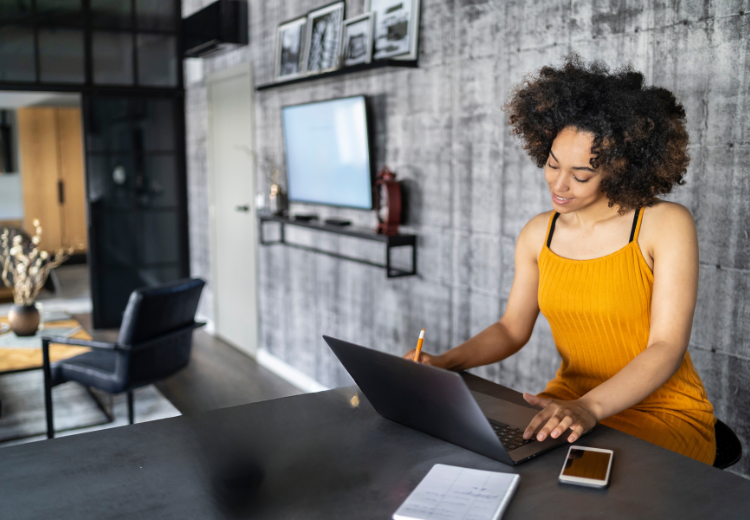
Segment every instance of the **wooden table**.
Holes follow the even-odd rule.
[[[42,359],[41,340],[38,348],[21,347],[17,348],[9,347],[0,347],[0,374],[10,373],[41,369],[43,363]],[[75,347],[51,344],[50,349],[50,361],[54,362],[72,357],[90,351],[85,347]],[[46,323],[43,329],[36,334],[53,333],[55,328],[68,328],[81,327],[81,323],[75,319]],[[71,336],[72,338],[87,339],[93,339],[82,326],[81,330]],[[8,323],[7,317],[0,317],[0,323]]]

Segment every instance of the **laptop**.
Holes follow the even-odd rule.
[[[516,465],[566,443],[570,429],[556,439],[548,437],[542,442],[535,439],[523,440],[522,433],[539,410],[515,404],[505,400],[470,390],[458,373],[426,365],[326,336],[322,336],[377,412],[385,418],[510,465]]]

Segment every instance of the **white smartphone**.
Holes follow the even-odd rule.
[[[570,446],[567,456],[559,477],[559,482],[569,484],[600,488],[606,488],[609,484],[610,473],[614,454],[612,450],[581,446]]]

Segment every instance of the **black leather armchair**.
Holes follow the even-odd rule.
[[[127,392],[129,421],[132,425],[134,420],[133,390],[156,382],[172,375],[188,364],[192,345],[192,332],[205,324],[194,321],[199,299],[205,283],[202,279],[188,279],[153,287],[138,289],[131,294],[116,343],[81,340],[73,338],[42,337],[45,402],[48,438],[54,438],[52,398],[52,387],[71,380],[113,394]],[[90,347],[92,351],[50,365],[49,343]]]

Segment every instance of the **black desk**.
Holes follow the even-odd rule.
[[[563,447],[513,468],[380,418],[362,396],[356,409],[349,403],[356,387],[268,401],[175,418],[0,449],[0,517],[13,519],[66,518],[75,519],[138,518],[179,519],[242,518],[267,519],[388,519],[434,463],[521,473],[520,486],[506,514],[507,519],[625,518],[630,519],[750,519],[750,482],[603,426],[584,438],[582,443],[616,450],[610,489],[596,490],[559,485],[556,479],[566,451]],[[521,401],[518,393],[468,375],[470,386]]]

